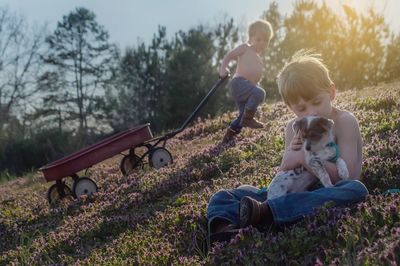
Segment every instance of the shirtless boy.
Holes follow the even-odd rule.
[[[219,69],[219,73],[220,77],[225,77],[228,73],[228,64],[233,60],[237,61],[236,71],[228,86],[239,110],[239,116],[231,124],[228,128],[222,142],[226,143],[232,140],[236,134],[240,133],[242,127],[257,128],[262,128],[263,124],[254,119],[257,108],[264,100],[265,96],[265,92],[258,84],[262,76],[264,66],[263,55],[273,35],[272,28],[269,22],[262,20],[258,20],[250,24],[248,31],[249,38],[248,42],[240,45],[226,54]]]

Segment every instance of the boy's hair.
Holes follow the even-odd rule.
[[[311,51],[304,50],[300,50],[294,54],[292,58],[283,68],[278,75],[277,80],[280,95],[287,106],[288,105],[295,104],[301,99],[308,101],[314,98],[319,93],[325,91],[329,91],[330,87],[334,84],[330,78],[328,69],[323,63],[320,54],[315,54]]]
[[[248,32],[249,38],[253,37],[255,34],[260,33],[265,34],[268,40],[271,40],[273,36],[273,30],[271,25],[268,21],[260,19],[258,19],[250,24],[248,30]]]

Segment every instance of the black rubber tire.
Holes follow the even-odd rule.
[[[64,194],[66,195],[62,196],[60,195],[57,186],[57,184],[53,184],[48,190],[47,195],[47,197],[49,204],[56,204],[64,198],[68,196],[73,196],[72,190],[63,182],[62,185],[64,190]]]
[[[132,170],[137,168],[143,165],[141,161],[139,156],[135,155],[131,156],[132,155],[127,155],[123,157],[120,163],[120,170],[121,172],[124,176],[130,173]]]

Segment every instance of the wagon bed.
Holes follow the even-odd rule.
[[[125,150],[129,149],[153,138],[153,136],[148,123],[122,132],[112,136],[92,145],[78,151],[51,163],[44,166],[40,169],[43,173],[44,176],[47,181],[54,181],[64,177],[72,176],[76,173],[102,161],[118,154]]]

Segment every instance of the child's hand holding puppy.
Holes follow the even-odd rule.
[[[290,149],[296,151],[301,149],[303,144],[303,140],[301,136],[300,131],[298,131],[293,138],[290,144]]]

